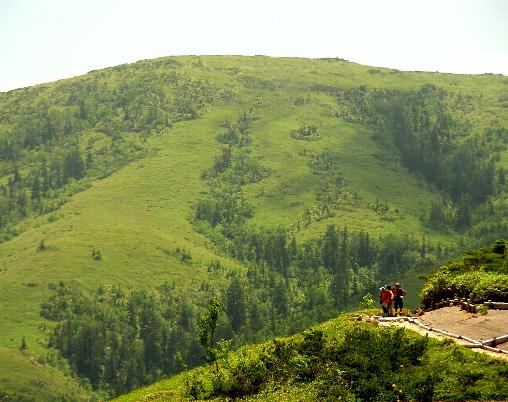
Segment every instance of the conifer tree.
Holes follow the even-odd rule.
[[[246,315],[246,311],[245,294],[244,287],[240,279],[237,275],[234,275],[229,286],[226,291],[226,311],[230,321],[232,328],[237,333],[245,322]]]
[[[215,362],[217,372],[218,370],[218,364],[216,361],[216,355],[214,335],[218,325],[218,321],[220,314],[224,309],[222,302],[217,298],[213,298],[209,304],[206,313],[201,318],[198,324],[199,330],[198,338],[201,345],[206,351],[206,360],[211,363]]]

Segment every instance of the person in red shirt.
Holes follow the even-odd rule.
[[[381,304],[383,309],[383,316],[385,317],[389,316],[390,312],[391,305],[392,299],[392,292],[390,291],[390,287],[391,286],[387,285],[384,287],[380,288],[381,292],[380,297]]]

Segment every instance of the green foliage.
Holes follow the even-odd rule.
[[[314,400],[333,401],[337,400],[358,401],[362,400],[383,401],[409,400],[414,401],[451,400],[505,400],[508,396],[508,386],[504,380],[508,371],[506,362],[473,352],[457,345],[453,342],[437,341],[400,328],[380,328],[353,321],[353,315],[346,314],[289,338],[272,340],[260,345],[246,347],[222,357],[219,372],[208,366],[195,369],[120,398],[119,401],[132,401],[144,398],[157,400],[157,396],[170,392],[172,400],[201,399],[227,400],[240,398],[265,401],[281,400],[288,401]]]
[[[387,202],[383,203],[376,199],[375,203],[369,205],[369,208],[375,212],[384,220],[390,221],[394,221],[402,219],[400,212],[397,208],[392,208]]]
[[[202,391],[200,397],[206,399],[218,396],[236,398],[257,393],[271,381],[281,384],[302,382],[315,384],[320,398],[330,400],[349,394],[361,400],[397,400],[401,398],[425,400],[431,400],[434,392],[432,380],[419,369],[419,375],[408,383],[403,372],[411,370],[413,375],[421,364],[420,360],[428,348],[426,338],[413,338],[406,335],[402,330],[375,330],[364,327],[355,327],[345,332],[343,340],[339,342],[328,337],[321,330],[311,330],[303,333],[300,339],[285,341],[274,340],[257,355],[248,358],[244,355],[233,363],[229,362],[225,367],[210,380],[211,388],[203,392],[204,379],[198,377],[188,384],[187,392],[191,395],[197,387]],[[401,390],[396,386],[400,382]],[[419,381],[427,386],[422,387]]]
[[[504,255],[506,254],[507,244],[508,242],[505,240],[496,240],[493,245],[492,250],[495,253],[500,255]]]
[[[52,90],[46,87],[31,89],[29,98],[17,93],[7,99],[0,99],[0,124],[9,127],[9,135],[0,135],[0,177],[10,174],[7,183],[0,184],[0,229],[11,223],[15,223],[27,216],[30,212],[45,213],[51,211],[55,198],[60,205],[65,202],[65,195],[76,191],[71,188],[72,182],[93,178],[102,178],[147,152],[144,143],[148,137],[171,127],[175,121],[196,119],[210,105],[218,101],[221,95],[217,87],[204,80],[194,80],[180,75],[175,71],[151,72],[132,66],[116,69],[118,80],[113,84],[101,74],[88,75],[87,79],[64,83]],[[85,148],[80,142],[87,143]]]
[[[488,314],[489,307],[485,305],[480,305],[477,310],[480,315],[484,316]]]
[[[315,141],[320,139],[320,135],[318,130],[317,127],[304,124],[303,124],[296,130],[291,131],[290,136],[295,139],[299,140],[310,141]]]
[[[195,219],[207,221],[213,227],[221,224],[221,231],[224,236],[231,238],[245,222],[249,218],[253,216],[254,210],[245,198],[241,188],[245,184],[258,182],[269,175],[269,171],[261,166],[257,159],[252,156],[248,147],[251,141],[248,132],[249,124],[254,118],[254,113],[252,109],[249,113],[245,110],[233,126],[227,120],[225,124],[227,130],[224,135],[219,136],[219,140],[228,144],[222,151],[221,155],[217,157],[212,168],[202,173],[202,178],[208,181],[209,193],[206,198],[199,200],[195,209]]]
[[[364,309],[369,309],[373,307],[374,305],[374,301],[372,295],[369,293],[364,296],[363,296],[361,300],[361,304]]]
[[[37,246],[37,251],[44,251],[46,248],[45,240],[43,238],[39,243],[38,248]]]
[[[446,193],[453,203],[450,213],[441,203],[433,203],[430,210],[429,223],[434,226],[450,224],[459,229],[470,227],[472,223],[472,210],[502,188],[502,176],[503,168],[496,167],[496,152],[506,147],[504,141],[492,134],[495,130],[492,126],[486,130],[484,135],[471,135],[471,128],[468,121],[457,118],[456,105],[450,102],[451,95],[441,88],[431,84],[422,87],[417,92],[405,92],[390,90],[371,90],[363,86],[349,90],[339,92],[339,97],[344,107],[342,115],[346,118],[376,127],[384,141],[399,150],[402,161],[410,171],[417,172]]]
[[[206,313],[201,318],[198,323],[199,330],[198,339],[200,344],[206,351],[206,360],[210,363],[216,362],[219,352],[217,348],[215,348],[215,343],[214,335],[217,329],[219,316],[224,309],[222,302],[218,299],[214,297],[209,303]]]
[[[233,338],[235,347],[241,341],[262,339],[267,336],[297,330],[309,322],[309,316],[316,320],[329,317],[345,307],[357,303],[366,292],[375,292],[380,279],[368,271],[381,269],[387,274],[397,259],[395,249],[400,248],[400,258],[421,258],[417,252],[422,246],[417,242],[412,243],[405,239],[390,238],[373,241],[366,232],[353,233],[330,226],[325,234],[316,241],[299,243],[282,230],[239,233],[230,244],[230,252],[250,265],[247,275],[228,275],[219,262],[213,259],[208,268],[215,275],[224,275],[224,286],[211,288],[205,283],[199,285],[198,299],[182,294],[173,286],[163,285],[155,292],[136,291],[124,292],[116,288],[99,288],[93,295],[72,290],[62,283],[52,287],[55,292],[48,301],[41,306],[41,316],[59,322],[50,337],[50,345],[61,351],[78,374],[88,379],[94,389],[108,390],[114,394],[130,389],[157,378],[162,374],[169,374],[200,362],[193,333],[199,332],[199,342],[205,349],[207,362],[216,364],[216,371],[220,373],[219,362],[230,344],[216,343],[216,339],[227,337]],[[195,305],[205,307],[203,299],[215,294],[199,321]],[[177,247],[175,252],[167,251],[181,260],[190,253],[185,248]],[[197,386],[188,393],[194,394],[201,388]],[[403,247],[414,247],[407,255]],[[127,350],[132,351],[127,358],[123,353]],[[308,266],[313,270],[313,275],[309,275]],[[123,373],[120,378],[112,372]],[[304,359],[297,364],[307,365]],[[308,375],[302,367],[302,376]]]
[[[195,365],[201,361],[195,352],[199,347],[194,339],[197,318],[192,307],[188,305],[186,298],[171,285],[165,284],[159,287],[156,292],[137,291],[127,292],[111,287],[97,289],[95,294],[87,295],[77,290],[73,290],[61,282],[56,289],[56,293],[45,303],[41,304],[41,314],[47,319],[58,321],[49,338],[49,346],[58,349],[80,377],[86,378],[94,389],[99,389],[114,394],[125,392],[177,371],[184,365]],[[209,344],[217,327],[218,310],[212,310],[219,305],[214,305],[207,319],[206,335],[207,347],[214,348],[214,344]]]
[[[27,346],[26,341],[24,336],[23,335],[19,349],[22,350],[28,349],[27,348]]]
[[[183,248],[177,247],[176,246],[175,253],[179,258],[182,263],[189,264],[192,262],[192,257],[189,249],[188,251],[184,246]]]
[[[246,200],[240,188],[226,184],[213,187],[207,197],[199,201],[196,206],[195,217],[198,220],[205,220],[213,227],[221,224],[223,234],[227,237],[231,237],[238,227],[240,227],[253,213],[253,208]]]
[[[496,240],[492,246],[485,247],[466,253],[462,260],[452,261],[441,267],[428,277],[424,287],[421,292],[422,300],[425,306],[429,307],[443,299],[458,297],[470,298],[474,302],[482,302],[487,300],[508,301],[508,263],[505,245],[506,240]]]
[[[94,248],[93,249],[91,255],[94,260],[98,261],[102,259],[102,255],[100,251]]]

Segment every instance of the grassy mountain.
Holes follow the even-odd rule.
[[[288,58],[207,56],[162,58],[90,72],[84,76],[0,94],[0,324],[0,390],[34,399],[40,387],[31,380],[55,366],[58,370],[44,389],[62,388],[62,393],[90,392],[85,380],[82,391],[60,385],[73,380],[62,373],[76,371],[69,354],[70,367],[45,347],[59,320],[41,316],[41,305],[55,295],[61,282],[73,292],[83,292],[93,299],[101,287],[119,286],[128,293],[137,289],[150,291],[165,283],[173,284],[192,312],[189,338],[207,298],[216,292],[225,296],[234,271],[245,289],[245,307],[257,306],[244,317],[231,309],[222,329],[244,342],[250,333],[258,333],[260,338],[289,331],[331,315],[355,303],[381,280],[405,279],[414,301],[419,287],[418,274],[455,253],[465,243],[477,243],[507,234],[505,170],[508,166],[506,77],[493,75],[476,76],[407,72],[364,66],[338,59],[309,60]],[[29,354],[16,351],[24,336],[30,352],[45,358],[45,364],[30,364]],[[97,321],[108,304],[91,302],[87,317]],[[180,320],[161,313],[162,321],[176,332]],[[12,374],[6,368],[24,358],[26,371]],[[78,309],[58,315],[69,321],[79,316]],[[121,322],[123,311],[105,315]],[[297,327],[290,327],[291,315],[299,316]],[[155,370],[140,383],[158,378]],[[261,317],[257,330],[252,331],[255,317]],[[175,357],[167,370],[177,370]]]

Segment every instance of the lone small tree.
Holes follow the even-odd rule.
[[[19,349],[22,350],[26,350],[27,348],[26,339],[25,341],[25,336],[23,336],[21,342]]]
[[[368,309],[372,308],[374,304],[374,301],[372,296],[371,293],[367,293],[367,294],[363,296],[361,300],[361,304],[363,308]]]
[[[206,359],[209,364],[215,362],[215,368],[218,373],[218,364],[217,359],[220,352],[215,346],[214,335],[217,327],[220,314],[224,309],[222,302],[217,298],[213,298],[209,304],[206,313],[201,318],[198,324],[199,328],[199,333],[198,337],[200,345],[206,349]]]

